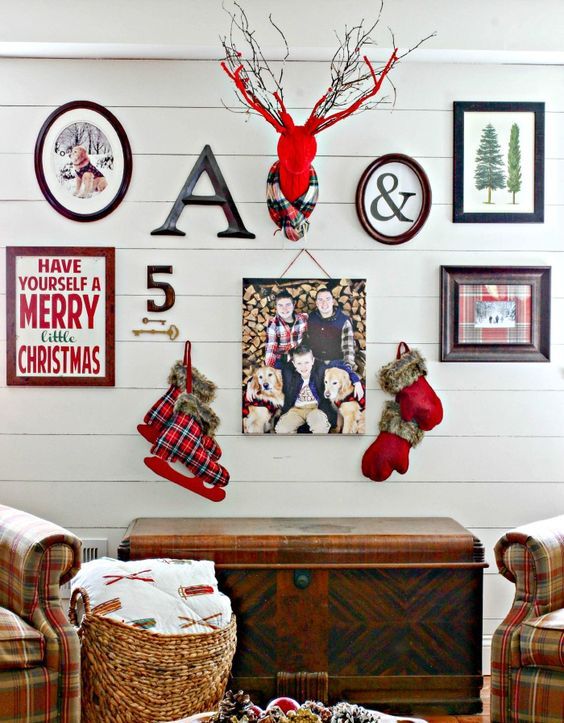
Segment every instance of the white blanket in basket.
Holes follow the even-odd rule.
[[[84,564],[71,582],[71,589],[82,588],[88,593],[92,611],[97,614],[112,618],[133,626],[155,632],[172,634],[212,632],[229,624],[232,613],[230,599],[218,590],[213,561],[202,561],[159,559],[123,562],[109,558],[102,558]]]

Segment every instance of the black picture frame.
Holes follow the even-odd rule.
[[[441,321],[440,360],[446,362],[550,362],[550,354],[551,266],[524,267],[518,266],[497,267],[477,266],[441,266]],[[530,326],[529,341],[520,343],[502,343],[485,340],[475,343],[463,342],[461,338],[460,299],[461,286],[484,286],[490,288],[498,285],[530,287],[530,318],[526,319]]]
[[[123,126],[109,110],[92,101],[79,100],[64,104],[51,113],[42,125],[37,138],[34,154],[35,174],[41,190],[47,201],[58,213],[73,221],[86,222],[98,220],[113,212],[122,201],[130,184],[132,172],[132,154],[129,142]],[[73,148],[83,147],[87,154],[82,161],[81,174],[76,174],[72,159]],[[77,132],[73,139],[72,129],[81,125],[85,130],[81,135]],[[94,165],[94,171],[89,174],[82,169],[87,164]],[[99,160],[91,164],[91,154],[94,150]],[[101,191],[98,185],[100,176],[106,185]],[[97,132],[97,137],[92,141],[91,135]],[[79,179],[82,186],[78,192]],[[89,187],[86,182],[92,177]],[[72,191],[73,184],[77,192]]]
[[[453,178],[453,223],[544,223],[544,180],[545,106],[544,102],[492,102],[458,101],[453,104],[454,115]],[[487,114],[500,114],[509,114],[509,119],[505,123],[511,122],[511,114],[532,114],[529,137],[526,141],[528,165],[533,174],[533,180],[528,182],[527,205],[530,211],[513,211],[510,205],[516,205],[514,193],[512,202],[504,202],[499,211],[491,209],[487,211],[477,210],[479,203],[475,198],[469,201],[468,182],[465,189],[465,171],[467,164],[466,183],[471,169],[469,164],[473,165],[476,161],[465,158],[465,148],[467,156],[470,138],[465,138],[465,132],[469,135],[470,120],[466,114],[484,114],[481,122],[487,124]],[[509,147],[500,147],[501,163],[508,158]],[[476,154],[483,140],[474,130]],[[484,205],[492,205],[490,191]],[[493,133],[497,142],[497,132]],[[501,186],[496,187],[501,194]]]
[[[389,245],[397,245],[405,243],[414,237],[421,229],[429,216],[432,200],[431,187],[426,173],[420,164],[414,159],[404,154],[390,153],[382,156],[370,163],[363,173],[358,183],[355,200],[357,215],[365,231],[373,238],[381,243]],[[421,197],[421,207],[417,216],[406,231],[395,235],[382,233],[371,222],[367,212],[365,199],[369,182],[376,172],[392,162],[402,164],[409,168],[416,178],[420,187]]]

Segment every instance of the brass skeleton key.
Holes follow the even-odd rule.
[[[172,323],[169,328],[165,330],[149,329],[133,329],[132,331],[135,336],[139,336],[141,334],[163,334],[168,336],[171,341],[176,339],[179,335],[179,329]]]

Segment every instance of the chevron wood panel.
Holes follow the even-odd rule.
[[[330,646],[330,674],[335,675],[422,675],[443,674],[460,675],[476,673],[480,666],[481,647],[481,573],[474,570],[434,569],[391,569],[387,570],[343,570],[332,576],[329,584]]]
[[[234,676],[255,676],[276,675],[277,667],[276,618],[276,572],[271,570],[218,570],[217,574],[220,590],[230,597],[233,608],[237,616],[237,629],[238,643],[232,671]]]

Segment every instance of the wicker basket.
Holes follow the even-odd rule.
[[[216,708],[224,694],[236,645],[236,621],[234,615],[226,628],[204,634],[161,634],[135,628],[115,620],[91,613],[88,593],[81,588],[74,590],[70,604],[70,620],[78,625],[77,605],[81,597],[85,608],[78,632],[81,640],[82,691],[82,723],[154,723],[158,721],[170,721]]]

